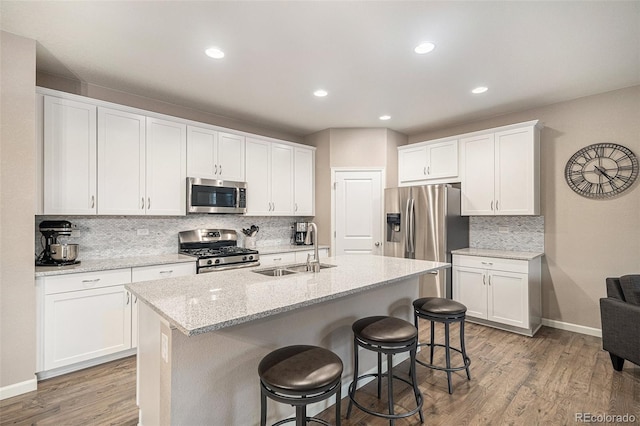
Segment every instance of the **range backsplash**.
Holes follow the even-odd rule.
[[[470,219],[470,247],[475,248],[515,251],[544,252],[544,216],[495,216],[491,217],[477,216],[472,216]]]
[[[41,251],[41,234],[38,230],[39,223],[44,220],[68,220],[74,227],[71,237],[61,237],[62,242],[80,244],[79,259],[102,259],[107,258],[167,254],[176,253],[178,249],[178,232],[188,230],[204,228],[232,229],[238,231],[238,244],[243,245],[243,236],[241,230],[255,224],[261,228],[255,238],[258,247],[285,245],[293,243],[293,223],[297,221],[310,221],[311,217],[259,217],[235,215],[203,215],[178,217],[159,217],[105,216],[96,217],[86,216],[35,216],[36,233],[35,238],[37,252]],[[148,235],[138,235],[138,230],[148,230]]]

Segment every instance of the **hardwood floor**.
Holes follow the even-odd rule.
[[[467,352],[471,359],[471,381],[467,381],[463,371],[453,375],[454,394],[448,395],[446,374],[419,366],[417,371],[420,388],[424,396],[423,414],[427,425],[567,425],[576,423],[576,413],[589,413],[593,415],[635,415],[635,424],[640,423],[640,367],[626,361],[623,372],[614,372],[608,353],[601,350],[601,342],[599,338],[543,327],[533,339],[478,325],[466,323]],[[38,391],[0,401],[0,425],[136,425],[137,409],[135,402],[135,356],[117,361],[41,382]],[[350,420],[344,419],[348,402],[346,397],[342,403],[343,425],[387,426],[388,421],[365,414],[354,406]],[[372,383],[358,391],[358,400],[369,406],[384,410],[386,405],[375,397],[375,389]],[[410,389],[405,386],[395,386],[396,412],[415,403]],[[397,426],[419,424],[418,416],[395,422]],[[333,409],[329,408],[319,416],[333,423]],[[395,369],[400,374],[405,374],[409,365],[405,362]],[[453,328],[452,336],[456,336],[457,328]],[[387,397],[383,389],[382,401]],[[210,425],[217,425],[214,418]]]

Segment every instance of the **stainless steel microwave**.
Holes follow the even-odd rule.
[[[246,213],[246,192],[247,186],[246,182],[241,182],[207,179],[189,177],[187,180],[187,213],[223,213],[242,214]]]

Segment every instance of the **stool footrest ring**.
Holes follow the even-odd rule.
[[[419,412],[423,405],[423,398],[421,394],[416,395],[418,403],[416,408],[405,413],[400,413],[390,414],[377,412],[369,409],[361,405],[355,398],[355,392],[358,381],[365,378],[370,377],[378,378],[378,373],[372,373],[359,376],[350,385],[348,391],[348,395],[353,404],[361,410],[369,414],[388,419],[396,419],[409,417]],[[403,382],[413,388],[413,384],[406,379],[393,375],[392,378]],[[380,375],[381,378],[388,377],[387,373]]]
[[[464,357],[464,366],[453,367],[447,368],[432,364],[429,364],[416,358],[416,363],[429,368],[442,371],[448,371],[452,372],[456,371],[465,370],[470,366],[471,361],[469,357]],[[431,343],[419,343],[418,347],[426,346],[427,347],[431,347]],[[449,347],[450,350],[458,352],[462,355],[462,352],[459,348]],[[446,348],[446,346],[442,344],[434,344],[433,346],[441,347]]]
[[[307,417],[305,418],[306,422],[314,422],[327,426],[332,426],[332,424],[324,420],[318,418],[312,417]],[[296,417],[292,417],[277,422],[272,425],[275,426],[279,426],[283,424],[291,422],[296,421]]]

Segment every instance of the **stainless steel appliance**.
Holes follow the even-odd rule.
[[[63,220],[55,221],[44,221],[40,223],[39,228],[44,242],[42,251],[35,261],[36,266],[60,266],[81,263],[77,258],[80,249],[78,244],[64,244],[59,242],[58,238],[62,236],[70,236],[72,232],[72,223]]]
[[[296,222],[294,225],[295,232],[294,237],[295,244],[300,245],[309,245],[313,244],[309,230],[308,222]]]
[[[237,244],[237,234],[235,230],[217,229],[197,229],[195,230],[179,232],[179,253],[192,256],[197,258],[197,274],[202,273],[253,266],[259,266],[259,252],[256,250],[238,247]]]
[[[242,214],[246,213],[247,201],[247,184],[243,182],[216,180],[189,177],[187,180],[187,213],[223,213]]]
[[[451,185],[432,185],[392,188],[385,190],[385,205],[386,221],[384,255],[389,256],[445,262],[451,262],[451,250],[468,247],[469,235],[468,217],[461,217],[460,189]],[[451,269],[438,271],[437,275],[425,275],[421,277],[420,297],[434,296],[451,298]]]

